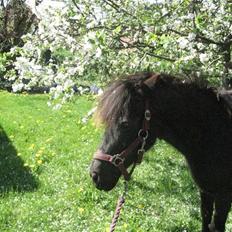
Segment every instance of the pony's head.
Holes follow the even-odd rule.
[[[95,156],[90,169],[90,174],[97,188],[108,191],[112,189],[116,184],[123,171],[119,166],[121,165],[126,170],[130,165],[138,160],[138,151],[141,147],[144,139],[146,140],[145,150],[152,146],[156,139],[156,135],[154,131],[149,128],[148,133],[145,130],[144,125],[146,118],[149,119],[150,115],[146,115],[147,111],[152,109],[146,109],[146,107],[152,107],[147,104],[151,99],[152,92],[151,88],[159,78],[159,75],[151,73],[144,73],[140,74],[132,75],[124,79],[119,80],[115,82],[107,88],[101,97],[98,106],[96,114],[96,119],[102,123],[105,127],[105,131],[102,143],[97,153]],[[127,153],[125,156],[121,157],[121,153]],[[115,155],[120,154],[120,157]]]

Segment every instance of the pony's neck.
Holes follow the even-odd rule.
[[[175,147],[184,154],[187,156],[190,150],[193,153],[197,153],[202,148],[203,144],[203,138],[205,134],[209,127],[212,133],[214,129],[211,124],[209,120],[209,115],[214,120],[219,117],[217,121],[220,120],[220,108],[215,95],[211,91],[207,90],[203,90],[195,88],[189,89],[185,86],[181,86],[176,87],[168,86],[158,91],[155,97],[156,101],[153,105],[158,104],[158,114],[159,120],[158,127],[159,137],[163,139]]]

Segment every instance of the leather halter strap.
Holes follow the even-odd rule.
[[[140,164],[143,158],[143,156],[145,152],[144,148],[146,144],[146,141],[148,137],[148,132],[150,128],[150,124],[151,114],[149,107],[149,102],[147,99],[145,102],[145,108],[143,124],[141,129],[139,130],[137,138],[125,149],[122,152],[118,154],[112,155],[104,153],[102,150],[97,150],[97,151],[94,155],[93,159],[101,160],[109,162],[119,169],[125,180],[129,180],[136,165],[136,164]],[[129,173],[124,165],[125,158],[131,153],[131,152],[137,148],[141,144],[141,148],[137,150],[137,159],[134,163]]]

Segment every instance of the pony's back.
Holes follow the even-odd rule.
[[[232,90],[228,90],[222,89],[224,90],[219,91],[218,95],[220,100],[221,100],[224,106],[229,114],[232,120]]]

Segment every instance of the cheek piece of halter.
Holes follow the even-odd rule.
[[[137,138],[125,149],[120,153],[114,155],[110,155],[105,153],[101,150],[97,150],[97,151],[94,155],[93,159],[101,160],[109,162],[119,169],[125,180],[129,180],[133,172],[136,165],[141,163],[145,152],[145,147],[147,139],[149,135],[150,124],[151,116],[151,112],[149,108],[149,102],[147,99],[145,102],[145,107],[144,118],[142,127],[138,132]],[[137,153],[137,158],[133,163],[133,165],[129,173],[127,169],[124,164],[126,157],[128,157],[131,152],[135,150],[135,148],[138,148]],[[137,146],[141,145],[139,148]]]

